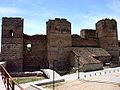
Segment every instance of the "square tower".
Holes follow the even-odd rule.
[[[101,47],[107,51],[111,54],[112,58],[111,62],[118,62],[119,60],[118,56],[119,58],[119,49],[118,42],[117,27],[117,22],[113,19],[105,19],[98,21],[96,24],[96,30],[97,36],[99,39],[100,47]]]
[[[56,65],[55,68],[56,66],[60,69],[63,69],[67,67],[67,63],[70,61],[68,61],[68,57],[70,50],[71,45],[72,46],[71,31],[71,23],[65,19],[56,18],[55,20],[50,20],[46,23],[47,25],[47,47],[48,53],[49,67],[52,68],[53,66],[54,59],[57,63],[54,64]]]
[[[2,34],[1,49],[1,57],[4,62],[5,60],[7,64],[6,65],[7,70],[10,72],[22,71],[23,69],[23,19],[21,18],[11,18],[3,17],[2,20]]]

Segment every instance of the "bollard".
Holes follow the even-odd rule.
[[[96,77],[96,72],[95,75]]]

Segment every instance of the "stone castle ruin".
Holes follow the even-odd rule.
[[[65,19],[55,18],[55,20],[50,20],[46,22],[46,35],[36,35],[30,36],[23,33],[23,29],[24,21],[22,18],[2,17],[2,28],[1,55],[1,59],[2,61],[6,61],[6,67],[9,72],[30,71],[39,70],[43,68],[53,68],[53,64],[55,66],[54,67],[60,70],[62,70],[79,65],[83,71],[95,70],[104,68],[103,67],[103,66],[108,64],[112,67],[118,66],[119,49],[118,45],[117,26],[117,22],[113,19],[105,19],[101,20],[96,23],[96,28],[95,30],[91,29],[83,29],[80,31],[80,35],[72,35],[71,32],[71,23]]]

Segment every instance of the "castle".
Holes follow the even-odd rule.
[[[6,61],[6,67],[9,72],[24,71],[30,71],[39,70],[43,68],[53,68],[53,64],[55,66],[54,67],[60,70],[63,70],[70,67],[74,67],[78,65],[79,65],[82,70],[85,71],[101,69],[103,68],[103,66],[108,64],[112,67],[118,66],[119,49],[118,45],[117,26],[117,22],[113,19],[105,19],[101,20],[96,23],[96,28],[95,30],[91,29],[83,29],[80,31],[80,35],[72,35],[71,32],[71,23],[65,19],[55,18],[55,20],[50,20],[46,22],[46,35],[36,35],[30,36],[23,33],[23,28],[24,22],[23,18],[2,17],[2,28],[1,49],[1,57],[2,61]]]

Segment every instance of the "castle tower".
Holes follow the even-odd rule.
[[[110,61],[118,61],[119,59],[118,60],[119,54],[118,46],[118,42],[117,27],[117,22],[113,19],[103,19],[105,20],[101,20],[96,23],[96,29],[97,35],[99,39],[100,47],[104,48],[104,49],[110,53],[112,57],[112,60]]]
[[[1,49],[1,55],[2,53],[1,57],[4,62],[5,60],[7,64],[6,65],[7,70],[11,72],[20,71],[24,70],[23,69],[23,19],[21,18],[11,18],[3,17],[2,20],[2,37],[1,46],[2,44]]]
[[[54,20],[48,20],[50,21],[46,22],[47,30],[47,47],[48,53],[49,67],[52,68],[53,66],[53,60],[55,60],[55,64],[60,70],[60,68],[63,69],[68,65],[66,65],[68,62],[68,57],[70,50],[71,45],[72,47],[71,32],[71,23],[65,19],[61,19],[57,18]]]

